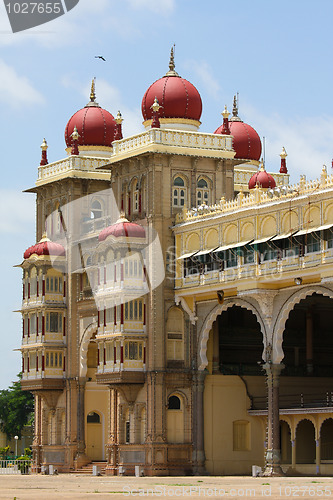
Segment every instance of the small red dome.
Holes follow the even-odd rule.
[[[154,102],[155,97],[162,107],[159,113],[159,118],[178,118],[199,121],[201,117],[202,109],[202,103],[200,95],[195,86],[185,79],[181,78],[175,70],[173,49],[172,48],[169,66],[169,70],[166,75],[153,83],[148,89],[144,95],[142,102],[142,114],[145,121],[153,118],[151,106]]]
[[[44,255],[59,256],[65,256],[65,248],[60,244],[51,241],[44,235],[40,242],[28,248],[24,253],[24,259],[28,259],[32,255],[34,254],[38,256]]]
[[[262,167],[259,171],[254,174],[249,181],[248,187],[251,189],[255,188],[257,186],[261,188],[270,189],[272,189],[276,187],[276,183],[272,175],[271,175]]]
[[[141,238],[145,238],[146,234],[144,227],[139,225],[135,223],[129,222],[126,218],[122,217],[115,223],[109,226],[101,231],[98,238],[100,242],[105,240],[108,236],[119,237]]]
[[[233,147],[236,153],[235,158],[238,159],[259,160],[261,155],[262,147],[260,138],[256,131],[249,125],[241,121],[229,121],[229,125],[230,131],[233,136]],[[217,134],[221,134],[222,130],[222,125],[213,133]]]
[[[65,140],[68,147],[72,145],[71,135],[76,125],[79,136],[78,145],[85,146],[104,146],[111,147],[111,143],[113,142],[116,128],[116,123],[112,114],[99,106],[96,101],[94,80],[91,89],[90,101],[86,106],[75,113],[68,122],[65,129]]]

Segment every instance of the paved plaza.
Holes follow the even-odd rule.
[[[27,476],[0,476],[0,499],[13,500],[33,500],[40,499],[44,500],[91,499],[100,500],[109,499],[140,498],[155,498],[163,497],[172,499],[181,497],[196,498],[253,498],[286,499],[290,497],[296,497],[305,499],[324,498],[333,498],[333,477],[297,477],[275,478],[229,477],[218,476],[202,477],[155,477],[151,478],[93,476],[73,474],[62,474],[54,476],[33,475]]]

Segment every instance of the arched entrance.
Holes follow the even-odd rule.
[[[297,464],[311,464],[315,463],[316,454],[315,429],[313,423],[309,420],[305,419],[300,421],[297,427],[296,432],[296,460]]]
[[[103,430],[101,418],[100,414],[94,411],[87,413],[86,422],[86,436],[87,434],[86,443],[86,453],[91,460],[93,461],[104,460],[103,445]]]
[[[324,461],[333,461],[333,418],[328,418],[330,419],[325,420],[322,425],[320,431],[321,458]]]
[[[259,399],[263,402],[267,401],[264,371],[262,370],[263,336],[262,329],[253,311],[239,305],[231,305],[223,310],[212,323],[208,338],[206,355],[207,361],[206,369],[207,373],[204,384],[204,443],[207,471],[212,474],[250,474],[252,464],[264,465],[264,431],[262,422],[260,418],[249,415],[248,411],[252,406],[254,400]]]

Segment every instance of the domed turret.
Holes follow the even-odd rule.
[[[100,107],[96,101],[95,88],[95,83],[93,79],[91,90],[90,102],[83,108],[78,111],[71,117],[66,126],[65,133],[65,139],[67,147],[72,146],[72,136],[75,126],[79,135],[78,146],[93,146],[110,147],[115,135],[117,124],[112,114]]]
[[[24,253],[24,259],[27,259],[33,255],[40,256],[48,256],[46,255],[55,256],[65,256],[65,248],[60,244],[50,241],[47,237],[45,233],[41,240],[36,244],[28,248]]]
[[[170,57],[169,70],[165,76],[156,81],[149,87],[144,96],[142,102],[142,112],[145,127],[150,128],[153,117],[153,111],[152,106],[156,98],[161,107],[159,111],[159,116],[161,128],[172,128],[192,130],[197,130],[200,125],[200,121],[202,110],[202,103],[200,95],[198,91],[193,84],[178,75],[175,70],[174,57],[174,51],[172,47]]]
[[[122,215],[117,221],[117,222],[109,226],[101,231],[98,238],[99,242],[103,241],[110,236],[112,236],[116,238],[120,237],[137,238],[145,238],[146,234],[144,227],[132,222],[130,222]]]
[[[233,147],[236,153],[235,156],[236,159],[252,160],[259,161],[262,149],[260,137],[254,129],[249,125],[245,123],[239,118],[238,113],[237,99],[235,95],[234,99],[233,110],[233,115],[228,122],[229,126],[230,132],[233,137]],[[214,134],[221,134],[223,126],[222,125],[215,130]]]
[[[262,163],[260,170],[253,175],[249,181],[249,186],[248,184],[249,189],[253,189],[257,186],[263,189],[272,189],[276,187],[276,183],[275,180],[272,175],[267,172],[266,171],[263,164]]]

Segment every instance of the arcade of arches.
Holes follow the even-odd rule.
[[[269,445],[266,441],[267,413],[267,378],[262,357],[264,349],[263,334],[257,318],[252,311],[231,303],[213,322],[207,345],[207,361],[204,395],[204,429],[206,468],[212,474],[248,473],[249,464],[264,466],[263,458]],[[331,363],[333,351],[333,300],[323,295],[313,294],[298,302],[290,312],[283,332],[283,364],[279,378],[279,404],[280,426],[275,433],[281,453],[281,464],[284,471],[314,474],[329,473],[333,457],[333,368]]]

